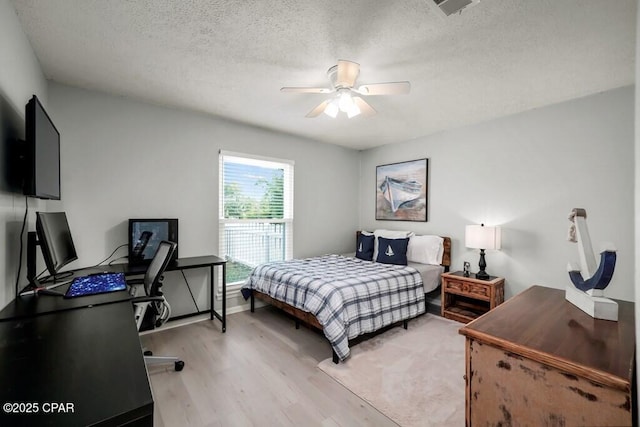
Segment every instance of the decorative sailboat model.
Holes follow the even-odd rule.
[[[604,297],[604,290],[608,285],[613,275],[616,262],[616,250],[612,243],[605,243],[600,253],[600,263],[596,265],[596,260],[592,247],[586,221],[586,210],[581,208],[574,208],[569,216],[571,223],[568,240],[577,243],[580,259],[580,265],[573,263],[568,263],[568,272],[573,285],[567,285],[565,295],[567,300],[586,313],[595,318],[614,321],[618,321],[618,306],[616,302]]]

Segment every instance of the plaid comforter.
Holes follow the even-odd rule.
[[[252,288],[304,311],[312,313],[323,327],[324,333],[338,356],[343,361],[349,354],[348,340],[369,332],[373,332],[391,324],[417,316],[425,311],[425,299],[421,275],[413,267],[377,263],[336,255],[269,263],[261,265],[255,268],[243,286],[242,291],[245,299],[249,298]]]

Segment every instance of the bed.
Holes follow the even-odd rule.
[[[425,313],[425,294],[439,287],[441,273],[448,270],[451,259],[450,252],[451,242],[449,237],[441,237],[439,265],[407,261],[407,265],[387,264],[365,260],[353,256],[331,255],[263,264],[255,268],[243,286],[242,293],[246,299],[251,299],[251,311],[254,311],[255,297],[291,314],[296,320],[296,327],[300,321],[322,331],[332,345],[334,364],[349,357],[349,340],[401,323],[406,329],[408,320]],[[372,234],[375,243],[383,242],[377,238],[386,230],[377,230]],[[409,241],[414,237],[416,242],[423,237],[407,232]],[[403,232],[389,232],[392,237],[400,236]],[[361,241],[362,235],[359,231],[356,238]],[[378,253],[376,245],[374,253]]]

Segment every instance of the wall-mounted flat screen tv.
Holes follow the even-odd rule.
[[[37,97],[33,95],[32,99],[25,106],[25,134],[26,140],[24,152],[24,182],[23,191],[25,195],[45,199],[61,200],[60,185],[60,134]]]
[[[130,265],[142,265],[149,264],[156,252],[161,241],[166,240],[178,243],[178,219],[129,219],[129,229],[128,244],[129,248],[128,261]],[[170,259],[173,261],[178,258],[178,246]]]

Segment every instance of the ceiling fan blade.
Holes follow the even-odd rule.
[[[360,97],[355,96],[351,98],[353,99],[353,100],[360,110],[360,114],[364,116],[371,116],[377,114],[376,110]]]
[[[354,62],[345,60],[338,60],[337,65],[337,73],[335,85],[339,87],[347,87],[352,88],[359,74],[360,65]]]
[[[320,93],[324,94],[333,92],[335,90],[328,88],[324,88],[302,87],[283,87],[279,90],[282,92],[286,92],[307,93]]]
[[[325,100],[308,113],[305,117],[310,118],[314,118],[321,114],[325,110],[326,106],[330,103],[331,100]]]
[[[386,95],[409,94],[411,86],[409,81],[404,81],[402,82],[392,82],[362,85],[357,88],[356,92],[363,95]]]

